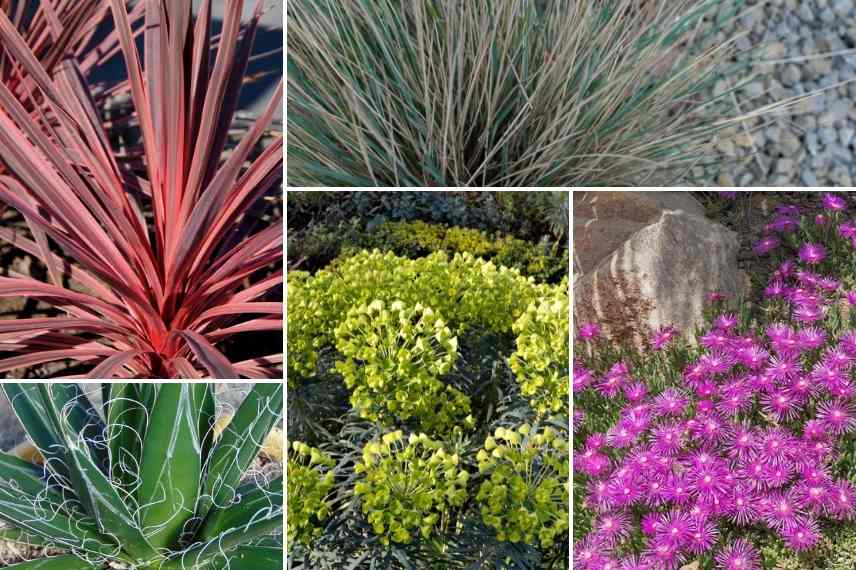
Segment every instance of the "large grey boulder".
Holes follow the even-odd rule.
[[[619,342],[628,341],[641,345],[652,329],[671,324],[684,333],[692,333],[702,322],[702,312],[710,292],[720,292],[731,298],[742,296],[746,290],[746,278],[736,265],[738,242],[735,233],[705,217],[703,209],[688,192],[586,192],[574,198],[574,252],[576,276],[574,287],[574,315],[576,323],[598,322],[607,338]]]

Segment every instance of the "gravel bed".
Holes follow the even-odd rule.
[[[720,41],[738,34],[737,47],[749,54],[751,49],[755,79],[733,93],[738,112],[745,113],[764,106],[823,89],[821,93],[760,118],[748,119],[712,142],[715,151],[726,160],[716,181],[720,186],[852,186],[856,175],[856,81],[856,0],[748,0],[746,9],[720,32]],[[725,93],[732,87],[728,78],[715,84],[714,93]]]

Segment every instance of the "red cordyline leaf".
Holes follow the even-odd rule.
[[[283,239],[281,219],[263,228],[246,217],[251,207],[282,184],[282,136],[278,136],[257,156],[253,155],[282,100],[282,80],[263,113],[233,150],[224,152],[263,6],[259,0],[249,21],[242,21],[243,0],[228,1],[221,34],[212,40],[210,0],[204,1],[194,22],[190,1],[141,0],[130,15],[125,0],[93,1],[83,3],[108,9],[116,29],[111,34],[125,60],[135,115],[142,137],[142,159],[135,168],[111,147],[85,74],[90,57],[71,49],[49,66],[37,56],[10,16],[0,12],[0,57],[27,86],[38,107],[28,106],[9,85],[0,80],[0,156],[9,173],[0,175],[0,202],[14,207],[28,222],[31,237],[0,226],[0,238],[41,260],[48,269],[49,284],[16,274],[0,278],[0,298],[24,295],[59,308],[63,316],[0,322],[0,351],[16,355],[0,359],[0,372],[68,358],[90,369],[86,377],[204,378],[281,377],[282,351],[232,364],[217,345],[237,334],[282,330],[283,303],[269,300],[281,296]],[[63,36],[62,19],[75,0],[55,0],[43,15],[45,37]],[[133,22],[138,15],[145,19],[143,53],[138,53]]]
[[[105,0],[0,0],[0,11],[8,16],[0,25],[15,28],[29,49],[26,55],[39,61],[47,73],[51,74],[58,64],[66,57],[75,57],[79,61],[82,74],[87,77],[102,64],[115,55],[119,49],[118,35],[115,29],[96,41],[96,31],[110,16],[109,2]],[[34,78],[27,76],[12,56],[19,46],[0,46],[0,80],[34,117],[50,113],[36,88],[37,84]],[[100,99],[127,90],[127,82],[119,82],[110,93],[100,93]],[[134,8],[130,16],[130,21],[135,24],[141,21],[142,8],[142,3]],[[0,175],[5,174],[7,170],[0,155]],[[0,204],[0,216],[5,210],[5,204]]]

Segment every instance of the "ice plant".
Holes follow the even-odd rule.
[[[119,382],[102,384],[103,405],[95,407],[76,384],[3,384],[2,388],[19,420],[45,460],[42,467],[0,451],[0,516],[10,527],[1,530],[3,539],[58,549],[69,553],[10,566],[17,569],[104,570],[111,568],[135,568],[139,570],[197,570],[274,568],[282,564],[282,478],[245,477],[264,440],[282,413],[283,388],[280,383],[255,385],[222,433],[216,438],[213,383],[132,384]]]
[[[758,312],[724,313],[720,298],[712,305],[708,328],[698,335],[698,347],[675,341],[662,349],[652,340],[650,352],[627,355],[617,362],[605,345],[593,348],[581,329],[573,384],[581,419],[575,427],[579,444],[573,461],[578,484],[586,493],[578,505],[592,520],[589,534],[577,543],[580,568],[600,568],[605,562],[635,567],[673,568],[700,555],[723,570],[760,569],[762,549],[747,539],[777,537],[791,553],[816,550],[825,533],[856,517],[856,489],[846,475],[852,460],[856,413],[853,374],[856,357],[856,333],[852,329],[852,253],[856,224],[842,219],[848,202],[829,193],[820,198],[817,208],[828,211],[823,225],[808,224],[815,214],[790,206],[780,206],[754,249],[760,255],[780,255],[764,289],[765,303]]]
[[[16,354],[0,360],[0,372],[58,360],[70,360],[83,367],[90,377],[221,378],[281,376],[282,350],[232,363],[217,346],[237,334],[282,330],[282,303],[275,300],[281,284],[282,223],[260,224],[249,215],[250,209],[278,186],[282,165],[282,137],[275,137],[257,156],[253,154],[282,99],[281,83],[261,116],[228,154],[224,150],[262,11],[261,1],[248,21],[241,23],[243,1],[228,2],[216,50],[212,50],[211,0],[204,1],[195,20],[189,2],[144,1],[144,65],[140,58],[124,1],[112,0],[109,4],[125,63],[143,148],[138,161],[122,161],[110,144],[82,78],[81,62],[65,58],[50,74],[5,15],[0,11],[0,52],[22,70],[49,110],[49,122],[28,112],[8,86],[0,82],[0,152],[12,175],[0,177],[0,201],[12,206],[27,220],[32,236],[0,227],[0,237],[40,260],[47,267],[48,284],[20,274],[0,278],[0,297],[26,296],[53,305],[62,315],[0,322],[0,351]]]

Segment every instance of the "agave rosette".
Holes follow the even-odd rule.
[[[213,383],[136,384],[117,382],[102,384],[103,404],[96,407],[77,384],[2,384],[2,390],[44,462],[27,461],[7,452],[0,452],[0,517],[8,526],[0,527],[0,539],[58,550],[62,554],[11,565],[17,570],[105,570],[118,567],[142,570],[234,570],[281,567],[282,563],[282,476],[257,470],[248,476],[263,442],[282,414],[283,389],[280,383],[257,384],[247,395],[221,434],[216,435]]]
[[[263,8],[261,0],[248,20],[242,21],[243,0],[227,3],[222,30],[212,46],[211,1],[204,1],[195,19],[189,2],[144,1],[144,55],[142,63],[128,9],[123,0],[110,0],[109,7],[128,75],[128,83],[142,142],[142,162],[135,165],[111,147],[78,60],[66,57],[49,73],[8,17],[0,12],[0,51],[24,72],[51,114],[29,112],[9,87],[0,82],[0,153],[12,173],[0,176],[0,201],[12,206],[26,219],[31,235],[0,226],[0,238],[38,259],[47,267],[48,283],[12,271],[0,280],[0,297],[24,296],[50,304],[62,315],[0,322],[0,351],[14,354],[0,360],[0,372],[64,359],[86,368],[88,377],[203,378],[280,377],[282,350],[233,363],[217,345],[240,333],[282,330],[282,225],[277,219],[267,225],[248,215],[249,209],[279,187],[282,174],[282,136],[277,136],[257,153],[282,96],[282,81],[260,116],[234,148],[224,152]]]

